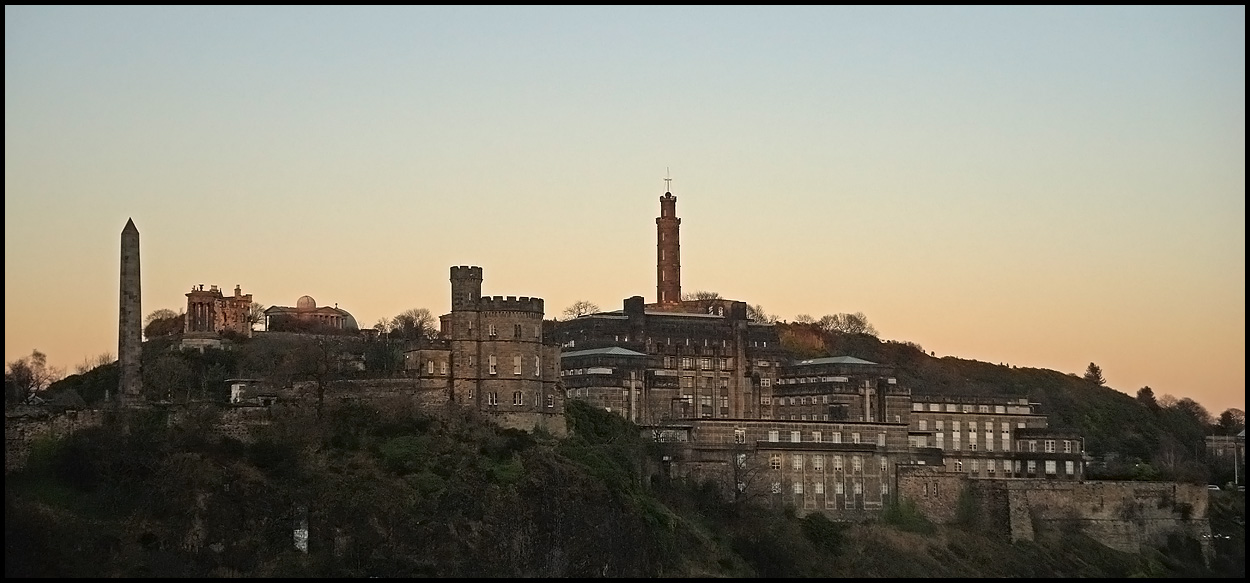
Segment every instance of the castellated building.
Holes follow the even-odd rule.
[[[424,388],[444,388],[449,400],[489,414],[503,425],[528,429],[537,426],[547,426],[563,433],[563,394],[557,389],[559,358],[559,346],[543,342],[544,301],[537,297],[482,296],[483,270],[477,266],[455,266],[450,269],[452,311],[440,317],[440,334],[438,339],[420,342],[416,347],[405,352],[405,366]]]

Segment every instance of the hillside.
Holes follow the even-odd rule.
[[[212,407],[171,421],[155,410],[116,417],[109,426],[39,445],[25,471],[6,477],[5,576],[413,576],[570,577],[803,576],[824,577],[1181,576],[1244,575],[1244,525],[1212,570],[1201,565],[1193,541],[1178,540],[1161,551],[1135,556],[1108,550],[1076,534],[1063,539],[1014,544],[981,536],[975,527],[934,527],[918,516],[894,508],[879,524],[837,525],[816,514],[800,519],[786,511],[736,506],[720,499],[713,485],[666,481],[650,465],[655,456],[634,426],[613,415],[573,402],[567,412],[573,435],[564,439],[504,430],[456,410],[434,412],[342,406],[324,414],[287,410],[254,443],[246,444],[210,431],[217,415]],[[1244,497],[1221,509],[1222,525],[1233,529],[1244,513]],[[308,553],[294,550],[294,527],[308,526]]]

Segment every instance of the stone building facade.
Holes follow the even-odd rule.
[[[1014,478],[1018,477],[1077,480],[1085,479],[1086,459],[1083,437],[1073,431],[1049,428],[1046,416],[1039,413],[1037,404],[1024,399],[979,397],[914,396],[910,405],[911,410],[910,421],[913,444],[919,447],[932,447],[944,451],[944,466],[949,471],[983,478]]]
[[[772,390],[772,418],[796,421],[870,421],[904,423],[911,408],[911,396],[909,390],[898,385],[892,367],[848,356],[839,356],[795,361],[782,364]]]
[[[719,299],[647,305],[639,295],[625,300],[623,310],[581,316],[555,325],[551,336],[562,346],[561,373],[569,398],[592,398],[632,404],[619,410],[638,423],[653,423],[668,419],[756,419],[769,414],[770,392],[782,358],[775,326],[748,320],[745,302]]]
[[[711,480],[721,486],[723,491],[762,501],[775,508],[791,507],[801,514],[819,512],[837,520],[857,520],[874,516],[891,500],[898,466],[940,463],[940,452],[909,447],[907,425],[900,423],[867,421],[795,422],[776,420],[713,420],[693,420],[686,426],[655,427],[650,430],[659,441],[669,442],[670,471],[677,475],[698,480]]]
[[[969,526],[1013,541],[1035,540],[1038,535],[1049,533],[1061,536],[1078,530],[1107,547],[1125,552],[1136,553],[1166,544],[1169,535],[1177,534],[1198,540],[1209,559],[1213,551],[1208,516],[1209,494],[1203,485],[1168,482],[1009,480],[979,478],[934,467],[911,465],[898,468],[897,489],[899,498],[910,502],[931,521],[941,524],[963,521]]]
[[[248,337],[252,337],[252,327],[248,317],[252,304],[252,294],[243,294],[240,286],[236,285],[233,296],[225,296],[217,286],[213,284],[207,291],[201,283],[187,292],[187,307],[184,319],[184,336],[207,335],[216,335],[228,331]]]
[[[563,427],[563,395],[557,386],[559,379],[559,346],[544,341],[543,330],[544,301],[539,297],[481,296],[483,270],[476,266],[451,267],[452,311],[440,317],[439,339],[421,342],[405,352],[405,367],[424,389],[441,388],[448,401],[475,408],[494,417],[504,425],[528,428],[536,426]]]

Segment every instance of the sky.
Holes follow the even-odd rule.
[[[780,318],[862,311],[885,339],[916,342],[935,354],[1081,374],[1094,361],[1115,390],[1194,398],[1213,414],[1245,404],[1245,7],[409,7],[405,8],[5,7],[5,360],[40,351],[65,368],[117,348],[120,231],[131,217],[141,233],[143,312],[183,308],[192,285],[239,286],[261,304],[293,306],[301,294],[350,311],[364,327],[413,307],[450,311],[449,266],[482,265],[485,294],[544,297],[549,318],[579,299],[617,310],[629,295],[656,300],[655,222],[667,175],[679,203],[683,291],[707,290],[763,307]]]

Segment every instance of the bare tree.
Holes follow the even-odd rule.
[[[423,308],[414,308],[405,311],[391,319],[391,333],[409,339],[433,338],[436,334],[435,319],[429,309]]]
[[[868,321],[866,316],[861,312],[851,313],[839,313],[822,317],[817,323],[818,327],[827,332],[834,332],[846,334],[865,334],[877,337],[878,332]]]
[[[249,304],[244,319],[252,330],[255,330],[255,326],[265,323],[265,311],[267,307],[265,305],[254,302]]]
[[[811,315],[805,314],[800,314],[795,317],[794,322],[796,324],[813,324],[817,322]]]
[[[747,316],[749,320],[766,323],[775,323],[778,318],[774,315],[768,314],[762,305],[747,305]]]
[[[184,314],[168,309],[158,309],[149,314],[145,319],[146,323],[143,329],[143,336],[148,339],[182,333],[184,326]]]
[[[6,393],[6,402],[13,403],[20,403],[33,394],[46,388],[54,382],[64,377],[64,370],[58,367],[48,366],[45,354],[35,349],[30,356],[6,363],[5,379]]]
[[[592,302],[584,300],[579,300],[563,310],[562,315],[568,318],[575,318],[584,315],[596,313],[600,312],[600,307]]]
[[[112,363],[115,359],[111,352],[106,352],[98,354],[94,358],[86,357],[74,367],[75,374],[83,374],[101,366]]]
[[[391,321],[385,318],[381,318],[373,325],[373,329],[377,330],[380,336],[384,336],[388,335],[391,330]]]
[[[682,300],[685,301],[704,300],[723,299],[719,292],[699,290],[694,292],[690,292],[682,294]]]
[[[144,320],[144,327],[151,325],[153,321],[171,318],[179,316],[179,313],[171,309],[157,309],[147,315]]]

